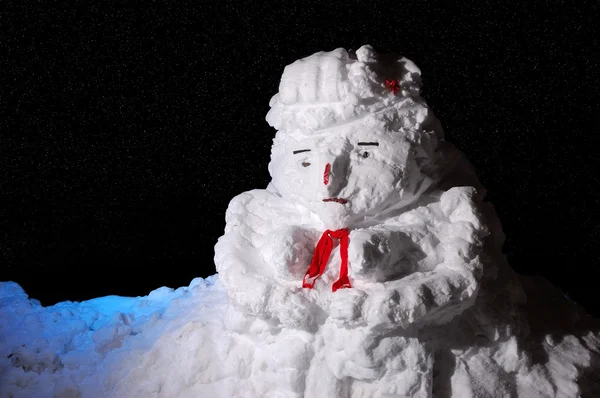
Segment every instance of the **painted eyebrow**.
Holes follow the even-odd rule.
[[[367,146],[367,145],[372,146],[379,146],[379,143],[377,142],[358,142],[357,146],[358,145]]]
[[[311,151],[310,149],[305,149],[301,150],[297,150],[293,151],[293,154],[297,154],[299,153]]]

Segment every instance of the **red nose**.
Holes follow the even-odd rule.
[[[325,167],[325,170],[323,176],[323,181],[326,186],[327,184],[328,186],[331,167],[331,166],[328,162]]]

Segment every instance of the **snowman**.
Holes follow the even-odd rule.
[[[484,238],[489,234],[481,210],[483,191],[472,173],[458,173],[463,157],[443,139],[442,128],[420,96],[420,70],[408,59],[392,54],[379,54],[367,44],[352,53],[340,48],[330,52],[319,52],[286,66],[276,95],[272,97],[267,122],[276,129],[269,166],[272,179],[266,189],[257,189],[237,195],[227,208],[225,233],[215,246],[215,262],[220,279],[231,301],[228,327],[232,333],[256,334],[255,372],[272,377],[283,390],[276,392],[254,384],[250,396],[367,397],[432,396],[432,348],[418,335],[423,328],[446,324],[473,305],[480,287],[485,262],[482,255]]]

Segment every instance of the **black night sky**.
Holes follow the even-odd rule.
[[[599,81],[598,4],[593,1],[568,4],[562,1],[518,2],[514,6],[470,1],[446,10],[446,1],[328,1],[175,1],[142,2],[86,1],[77,3],[10,1],[0,6],[0,196],[0,280],[14,280],[45,305],[62,300],[81,300],[108,294],[141,296],[160,286],[187,286],[193,277],[214,275],[213,247],[225,226],[224,212],[230,199],[243,191],[265,187],[269,180],[267,168],[274,131],[264,119],[285,65],[318,51],[372,45],[380,52],[395,51],[413,60],[423,70],[423,95],[445,127],[446,137],[468,155],[496,207],[508,238],[504,249],[513,268],[522,273],[544,275],[593,313],[600,315],[595,293],[594,271],[600,266],[600,156],[598,149]]]

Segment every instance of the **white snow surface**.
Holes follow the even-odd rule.
[[[218,274],[175,290],[163,287],[144,297],[130,298],[113,296],[43,307],[13,282],[0,282],[0,397],[356,397],[600,397],[600,325],[543,279],[516,276],[501,253],[504,237],[498,218],[471,166],[458,150],[444,140],[441,126],[420,95],[420,70],[408,59],[392,54],[377,54],[368,44],[351,53],[343,49],[313,54],[286,67],[266,120],[276,129],[269,168],[272,180],[266,189],[256,189],[234,197],[227,208],[225,232],[214,249]],[[301,286],[318,238],[327,229],[349,228],[349,275],[352,287],[331,291],[340,271],[340,247],[336,243],[324,272],[311,290]],[[385,80],[397,80],[401,88],[396,94],[386,88]]]

